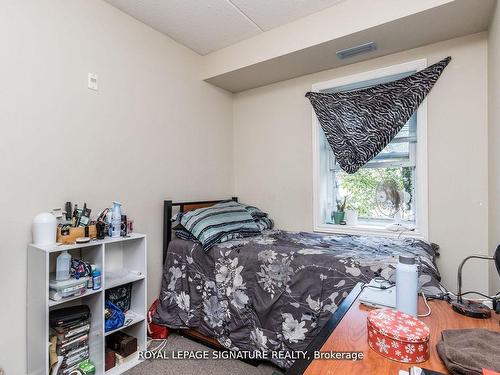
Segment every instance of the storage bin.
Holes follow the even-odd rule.
[[[74,244],[77,238],[85,237],[86,228],[88,228],[88,235],[91,239],[95,239],[97,235],[96,225],[90,225],[87,227],[72,227],[68,228],[68,233],[63,235],[61,232],[61,226],[57,226],[57,242],[64,244]]]
[[[368,341],[370,348],[386,358],[399,362],[410,363],[420,363],[428,360],[430,355],[429,344],[430,330],[424,323],[412,316],[393,309],[378,309],[370,312],[367,319],[368,337]]]
[[[74,278],[71,278],[67,280],[60,281],[56,281],[55,274],[52,274],[49,281],[49,288],[53,291],[50,295],[51,299],[55,300],[81,294],[86,291],[87,285],[88,277],[82,277],[78,279]],[[57,293],[57,297],[53,295],[53,292]]]

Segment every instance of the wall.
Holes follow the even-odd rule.
[[[183,199],[205,199],[227,197],[232,194],[232,95],[203,82],[198,75],[201,57],[135,20],[100,0],[3,0],[0,15],[0,56],[2,75],[0,86],[0,206],[2,210],[0,255],[2,272],[0,291],[2,310],[0,322],[0,365],[8,375],[24,374],[26,370],[25,319],[27,266],[26,245],[31,241],[30,224],[35,214],[63,205],[65,201],[86,202],[96,212],[116,199],[122,201],[127,214],[135,220],[137,231],[148,234],[148,296],[150,301],[158,295],[161,271],[161,242],[162,200],[166,198]],[[100,91],[96,92],[87,89],[87,72],[99,74]]]
[[[291,230],[312,230],[312,160],[311,107],[304,95],[314,83],[417,59],[427,58],[429,65],[451,54],[453,59],[428,97],[429,222],[430,240],[441,245],[441,257],[438,264],[443,276],[444,285],[452,290],[456,289],[456,275],[458,264],[465,256],[478,251],[485,253],[488,247],[488,159],[487,96],[487,33],[481,33],[399,53],[250,90],[234,95],[234,155],[235,193],[243,202],[250,202],[270,212],[278,227]],[[465,267],[465,288],[486,292],[488,285],[486,263],[476,262]]]
[[[496,7],[489,31],[488,52],[488,90],[489,132],[488,136],[489,142],[489,195],[490,199],[489,212],[489,247],[491,255],[500,243],[500,149],[499,145],[500,135],[500,5],[498,2]],[[491,261],[490,276],[490,293],[494,294],[500,291],[500,276]]]

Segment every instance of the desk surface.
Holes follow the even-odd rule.
[[[408,370],[409,365],[400,363],[386,359],[369,348],[367,341],[367,330],[366,323],[367,313],[372,310],[360,304],[357,298],[344,317],[322,346],[320,351],[364,351],[364,359],[359,361],[314,360],[310,363],[305,372],[306,375],[349,374],[372,374],[397,375],[400,369]],[[448,373],[436,350],[436,345],[441,339],[441,331],[447,329],[482,328],[500,331],[500,316],[493,313],[491,319],[477,319],[469,318],[454,312],[449,304],[443,301],[428,301],[433,313],[429,317],[420,318],[429,326],[431,333],[430,339],[431,351],[430,359],[418,366],[441,372]],[[419,313],[423,313],[428,310],[420,299]]]

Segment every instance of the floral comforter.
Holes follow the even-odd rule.
[[[434,262],[435,253],[431,246],[421,241],[410,239],[395,239],[341,235],[326,235],[268,230],[258,236],[225,242],[204,253],[200,244],[175,238],[170,244],[164,270],[158,309],[153,321],[174,328],[194,328],[205,335],[214,337],[226,348],[237,350],[289,351],[306,349],[311,340],[316,336],[343,299],[358,282],[368,282],[377,275],[394,280],[394,269],[399,254],[411,253],[419,258],[421,268],[419,283],[429,296],[443,291],[439,283],[440,277]],[[280,357],[273,360],[279,367],[289,368],[294,361]]]

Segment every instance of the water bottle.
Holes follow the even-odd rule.
[[[59,281],[68,280],[70,277],[70,269],[71,255],[65,250],[57,257],[56,266],[56,280]]]
[[[111,227],[112,225],[111,235],[114,239],[120,237],[121,231],[121,203],[114,201],[113,204],[112,216]]]
[[[396,267],[396,309],[407,314],[417,317],[418,295],[418,268],[414,257],[412,256],[399,255],[399,262]]]

